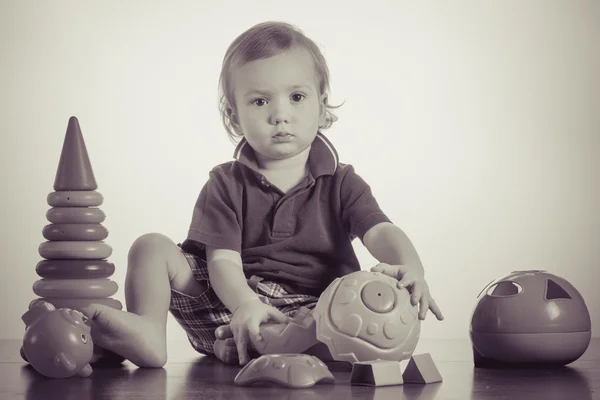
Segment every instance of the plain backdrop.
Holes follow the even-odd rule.
[[[430,314],[422,326],[422,338],[467,338],[471,314],[479,291],[492,280],[514,270],[543,269],[569,280],[584,296],[592,318],[594,337],[600,330],[600,178],[600,3],[593,1],[483,1],[423,2],[374,0],[352,4],[340,1],[56,1],[0,1],[0,6],[0,160],[1,164],[0,229],[0,338],[22,338],[24,326],[20,318],[33,298],[32,284],[39,278],[35,272],[46,214],[68,120],[72,116],[78,117],[103,202],[115,272],[111,278],[120,286],[115,297],[125,303],[124,288],[127,253],[134,239],[147,232],[160,232],[180,243],[186,236],[194,203],[211,167],[231,159],[234,147],[224,132],[217,108],[217,81],[226,47],[242,32],[260,21],[281,20],[297,25],[322,48],[331,72],[331,104],[346,103],[336,111],[339,119],[326,133],[337,149],[342,162],[350,163],[369,184],[386,214],[409,235],[420,255],[432,293],[447,318],[440,323]],[[355,247],[364,270],[377,263],[358,240]],[[186,340],[183,331],[169,315],[168,340]]]

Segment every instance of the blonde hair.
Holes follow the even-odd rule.
[[[225,53],[219,80],[219,109],[223,124],[230,138],[234,142],[242,137],[243,133],[238,131],[232,120],[232,115],[235,111],[235,104],[231,82],[231,71],[236,66],[241,66],[249,62],[275,56],[295,46],[300,46],[305,48],[309,51],[313,58],[318,76],[318,83],[320,94],[330,95],[330,83],[329,70],[325,59],[317,45],[310,39],[297,27],[287,22],[273,21],[267,21],[253,26],[238,36],[231,44]],[[342,106],[331,106],[326,101],[326,121],[319,129],[328,129],[338,118],[331,110]]]

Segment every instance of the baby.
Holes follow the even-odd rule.
[[[320,295],[334,279],[361,269],[351,243],[357,237],[380,263],[371,269],[398,278],[398,286],[409,289],[413,305],[419,305],[419,318],[424,319],[428,309],[441,321],[444,317],[430,294],[420,259],[407,236],[380,209],[368,185],[349,164],[342,164],[333,145],[322,132],[337,120],[328,101],[329,74],[325,59],[315,43],[294,26],[281,22],[265,22],[252,27],[235,39],[225,54],[220,80],[222,95],[220,106],[225,127],[232,139],[239,139],[232,160],[212,169],[195,205],[187,238],[180,245],[161,234],[146,234],[136,240],[129,251],[125,288],[127,312],[94,304],[82,310],[92,321],[92,336],[96,344],[115,352],[141,367],[162,367],[166,362],[166,319],[169,310],[186,332],[192,346],[200,353],[217,356],[224,363],[245,365],[249,360],[250,337],[260,341],[259,325],[270,320],[284,323],[302,306],[314,308]]]

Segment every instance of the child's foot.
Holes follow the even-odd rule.
[[[118,354],[140,367],[162,367],[166,362],[166,346],[165,327],[146,317],[97,304],[93,304],[81,310],[84,315],[92,321],[91,328],[91,333],[94,344]]]
[[[229,325],[222,325],[215,330],[216,341],[213,346],[213,350],[216,357],[225,364],[239,364],[239,356],[232,332]],[[261,356],[260,355],[250,341],[248,347],[248,357],[251,359]]]
[[[225,364],[231,364],[229,365],[239,364],[239,359],[237,349],[235,342],[233,338],[227,338],[225,339],[216,339],[216,340],[213,346],[213,350],[215,355],[219,360]]]

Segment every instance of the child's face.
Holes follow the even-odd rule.
[[[316,136],[319,125],[325,122],[325,109],[324,102],[325,96],[319,93],[313,59],[306,49],[298,47],[273,57],[250,62],[232,71],[232,81],[237,111],[237,122],[246,139],[252,148],[266,159],[285,159],[295,156],[308,148]]]

